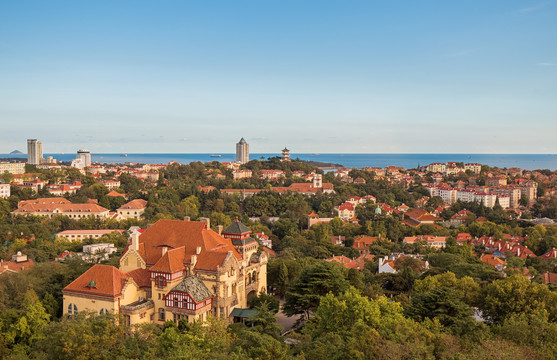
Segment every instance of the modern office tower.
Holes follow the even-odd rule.
[[[77,159],[82,161],[84,167],[92,166],[91,165],[91,154],[89,150],[83,149],[81,149],[77,151]]]
[[[28,164],[35,165],[36,165],[40,164],[43,158],[43,153],[42,142],[37,140],[38,139],[28,139],[27,144]]]
[[[236,162],[243,164],[249,162],[249,144],[244,140],[246,139],[242,138],[241,139],[236,145]]]
[[[281,161],[290,161],[290,150],[285,147],[282,151],[282,157]]]

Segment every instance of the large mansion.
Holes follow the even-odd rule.
[[[161,325],[168,320],[177,321],[184,318],[189,322],[206,319],[209,312],[217,316],[229,316],[234,308],[246,308],[248,299],[261,292],[265,293],[267,285],[267,256],[265,252],[260,252],[258,243],[250,235],[252,231],[237,220],[220,234],[210,229],[208,220],[202,221],[160,220],[141,233],[135,231],[128,246],[120,258],[119,268],[105,265],[95,265],[66,287],[63,291],[64,313],[71,315],[86,309],[100,313],[109,312],[123,315],[128,325],[149,322]]]

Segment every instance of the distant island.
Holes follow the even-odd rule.
[[[322,170],[335,169],[344,167],[343,165],[339,164],[323,162],[307,160],[303,162],[305,162],[312,166],[316,167]]]
[[[10,154],[12,155],[13,154],[24,154],[24,153],[18,150],[15,150],[9,153]]]

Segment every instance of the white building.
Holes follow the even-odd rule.
[[[81,149],[77,151],[77,159],[81,159],[85,167],[91,166],[91,154],[89,150],[83,149]]]
[[[438,188],[438,195],[436,196],[440,196],[443,200],[444,202],[448,204],[452,204],[456,202],[457,200],[457,190],[453,188],[449,188],[443,187],[442,188]]]
[[[427,171],[437,173],[437,172],[444,173],[446,170],[446,165],[442,163],[432,163],[427,166]]]
[[[83,252],[78,254],[84,261],[89,262],[96,262],[102,260],[107,260],[109,257],[109,255],[117,251],[115,245],[111,243],[100,243],[96,244],[87,245],[83,246]]]
[[[10,184],[0,184],[0,198],[2,198],[7,199],[11,194]]]
[[[38,139],[28,139],[27,144],[28,164],[35,165],[37,165],[41,163],[43,159],[43,151],[42,142],[37,140]]]
[[[249,162],[249,144],[244,140],[246,139],[242,138],[241,139],[236,145],[236,162],[243,164]]]
[[[475,201],[481,203],[485,206],[491,208],[495,205],[497,197],[498,196],[494,194],[480,193],[475,193]]]

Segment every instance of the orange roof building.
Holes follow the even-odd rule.
[[[82,310],[106,311],[123,314],[129,324],[152,322],[161,325],[168,320],[178,321],[183,318],[191,322],[205,320],[209,312],[217,316],[223,315],[228,316],[234,308],[246,308],[248,298],[266,290],[266,266],[269,252],[260,251],[256,241],[250,237],[251,230],[238,222],[225,229],[222,236],[210,229],[209,220],[201,221],[160,220],[141,233],[137,230],[132,233],[130,242],[120,258],[119,269],[110,266],[96,265],[64,289],[64,312],[70,315]]]
[[[410,210],[405,213],[402,222],[408,226],[413,227],[417,227],[426,224],[434,224],[442,219],[431,214],[425,210],[418,208],[414,209]]]
[[[369,254],[369,246],[371,245],[379,239],[379,237],[372,237],[366,236],[368,237],[361,237],[354,239],[353,248],[357,250],[361,255],[365,255]]]
[[[30,269],[36,265],[33,260],[28,258],[26,255],[19,252],[11,257],[11,261],[5,261],[0,258],[0,274],[6,272],[19,272]]]
[[[107,218],[109,215],[109,210],[99,205],[90,203],[82,204],[74,204],[63,198],[49,198],[41,199],[23,201],[18,204],[18,209],[11,212],[12,215],[35,216],[42,216],[50,218],[57,215],[65,216],[76,219],[91,217]]]
[[[124,219],[132,218],[136,219],[140,219],[145,210],[147,206],[147,201],[142,199],[134,199],[123,205],[117,209],[117,215],[119,220]]]

